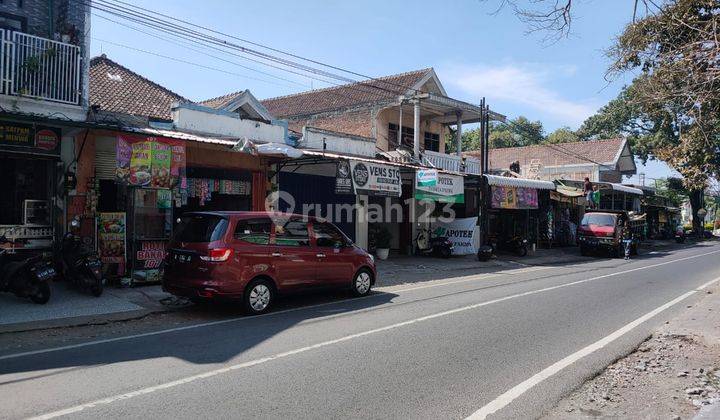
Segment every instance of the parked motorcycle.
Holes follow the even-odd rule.
[[[97,297],[102,294],[104,286],[104,281],[102,273],[102,264],[96,252],[83,244],[79,235],[73,232],[80,226],[79,219],[76,218],[71,221],[71,230],[64,235],[62,242],[58,260],[60,266],[63,279],[69,283],[74,285],[82,290],[89,291],[92,295]]]
[[[451,241],[446,237],[433,237],[428,228],[421,228],[416,238],[417,252],[422,255],[435,255],[444,258],[448,258],[452,255],[453,245]]]
[[[528,240],[519,236],[515,236],[511,238],[497,242],[495,246],[496,246],[498,250],[510,251],[521,257],[527,256],[528,251],[527,246]]]
[[[19,257],[14,251],[3,248],[0,248],[0,291],[12,293],[21,298],[28,298],[35,303],[40,304],[44,304],[48,302],[51,294],[49,282],[56,274],[56,273],[50,262],[44,260],[41,255],[25,258]],[[12,243],[4,236],[0,238],[0,242],[5,243]]]
[[[674,235],[676,243],[684,243],[686,238],[686,234],[684,228],[681,226],[675,230],[675,235]]]

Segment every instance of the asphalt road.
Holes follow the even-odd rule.
[[[705,244],[677,250],[647,254],[629,262],[604,259],[558,267],[526,267],[499,272],[382,289],[367,298],[342,300],[244,319],[230,319],[139,336],[92,343],[70,343],[68,348],[43,349],[27,354],[0,354],[0,417],[145,418],[466,418],[474,413],[495,418],[537,418],[563,396],[641,342],[652,330],[700,298],[699,287],[720,276],[720,246]]]

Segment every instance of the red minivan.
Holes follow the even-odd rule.
[[[213,300],[241,300],[248,313],[257,314],[267,311],[278,294],[288,294],[318,288],[349,288],[355,296],[366,296],[375,282],[376,272],[374,260],[370,254],[355,245],[333,224],[322,220],[293,214],[266,212],[240,212],[215,211],[185,213],[181,217],[169,246],[164,266],[163,289],[168,292],[197,302]]]

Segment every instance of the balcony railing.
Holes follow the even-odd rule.
[[[19,32],[0,30],[0,94],[21,96],[44,100],[69,104],[79,104],[81,97],[81,56],[79,47],[71,44],[64,43]]]
[[[465,157],[464,163],[462,158],[456,155],[452,155],[429,151],[426,150],[423,154],[423,163],[427,164],[438,169],[477,175],[481,174],[480,160],[472,157]]]

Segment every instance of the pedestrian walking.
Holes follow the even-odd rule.
[[[630,257],[632,244],[632,233],[629,220],[624,220],[622,227],[622,241],[624,253],[624,259],[629,261]]]

